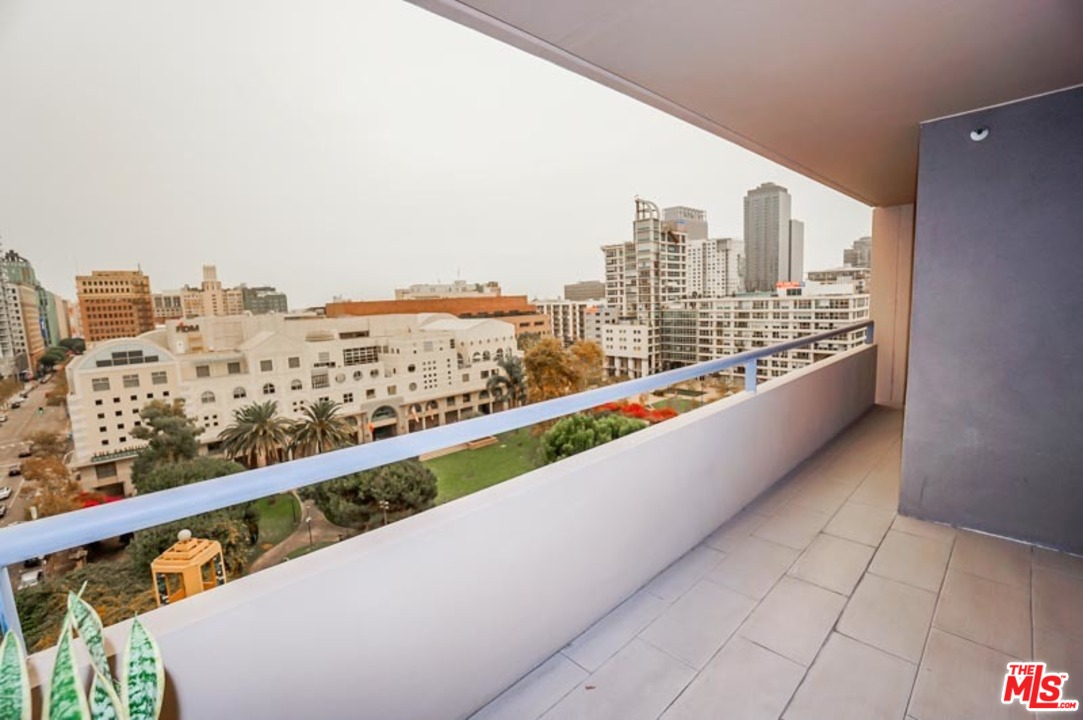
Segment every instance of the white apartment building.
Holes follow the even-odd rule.
[[[597,302],[567,300],[560,298],[556,299],[536,299],[531,301],[539,311],[550,318],[553,336],[561,340],[564,345],[568,346],[575,342],[586,338],[587,315],[589,310],[597,306]]]
[[[743,291],[744,244],[742,240],[729,238],[693,240],[688,243],[687,256],[687,295],[691,297],[721,297],[734,295]]]
[[[325,397],[341,405],[340,414],[356,426],[360,443],[457,421],[473,413],[487,413],[504,408],[485,389],[489,378],[498,371],[497,360],[517,354],[514,325],[496,319],[459,319],[445,313],[332,318],[280,315],[212,317],[175,321],[141,336],[100,342],[68,365],[68,405],[75,448],[71,462],[85,488],[126,495],[133,491],[130,479],[132,459],[145,444],[131,435],[140,422],[139,410],[150,400],[182,400],[190,416],[206,429],[198,438],[205,452],[217,451],[220,431],[231,423],[234,411],[253,402],[276,400],[281,415],[296,420],[306,404]]]
[[[872,271],[867,267],[848,267],[819,270],[812,270],[807,273],[808,281],[826,284],[853,284],[855,293],[862,294],[867,291]]]
[[[850,325],[869,319],[869,295],[855,293],[851,284],[822,285],[809,283],[802,286],[779,288],[775,294],[754,294],[735,297],[694,299],[672,304],[663,311],[663,351],[667,368],[715,359]],[[860,330],[803,348],[778,354],[758,361],[757,376],[761,382],[781,375],[865,343],[865,330]],[[738,368],[724,373],[733,377],[743,377],[743,369]]]

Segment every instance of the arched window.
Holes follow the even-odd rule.
[[[262,393],[265,395],[270,395],[275,394],[276,390],[274,384],[270,383],[265,383],[262,388]]]
[[[474,352],[472,356],[472,362],[479,362],[481,359],[481,354],[478,352]]]
[[[291,381],[290,389],[293,391],[303,390],[303,385],[301,380],[296,379]]]
[[[238,387],[233,390],[233,399],[244,399],[247,395],[246,390],[242,387]]]
[[[214,393],[210,391],[204,391],[201,396],[201,403],[206,404],[214,403],[216,399]]]
[[[490,361],[491,359],[491,354],[488,350],[484,351],[484,352],[482,357],[483,361]]]
[[[436,410],[440,407],[436,401],[429,401],[426,405],[426,409],[429,410]]]
[[[504,356],[504,350],[499,348],[495,351],[494,358],[497,361],[503,360]]]

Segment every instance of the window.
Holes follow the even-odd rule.
[[[195,365],[196,377],[203,378],[210,376],[210,365]]]
[[[229,362],[227,365],[227,370],[228,374],[241,374],[241,362]]]
[[[462,381],[463,383],[467,383],[470,381],[470,377],[469,373],[464,373],[462,376]]]
[[[104,402],[100,399],[94,401],[96,406],[101,406],[103,403]]]
[[[138,396],[136,395],[131,395],[129,399],[131,400],[129,401],[136,401],[138,400]]]
[[[343,364],[348,366],[369,363],[377,362],[377,349],[374,347],[359,347],[357,348],[345,348],[343,351]]]
[[[273,361],[269,359],[265,359],[260,361],[260,368],[261,372],[269,372],[273,371]]]
[[[209,391],[204,391],[201,396],[201,404],[207,404],[214,403],[216,398],[213,392]]]
[[[270,383],[263,384],[262,391],[263,395],[271,395],[275,394],[276,390],[274,384]]]
[[[117,424],[117,429],[120,430],[124,430],[125,426],[123,423],[119,423],[121,424]]]
[[[118,417],[122,416],[124,411],[118,410],[116,411],[115,412],[115,416]]]
[[[122,377],[123,387],[128,388],[135,388],[139,387],[139,376],[136,374],[131,374],[129,375],[125,375]]]
[[[352,376],[354,381],[361,381],[363,378],[363,373],[360,371],[355,371]]]
[[[98,413],[97,416],[98,419],[103,419],[105,418],[105,414],[103,413]]]
[[[472,362],[479,362],[481,359],[481,354],[478,352],[474,352],[472,356]]]
[[[418,387],[416,383],[410,383],[409,388],[410,391],[412,392],[416,391]]]
[[[234,389],[232,394],[234,399],[245,399],[247,394],[246,391],[243,387],[238,387]]]
[[[468,393],[462,396],[462,400],[467,403],[471,402],[471,395]]]
[[[483,361],[490,361],[491,359],[491,353],[487,350],[483,353],[482,357]]]
[[[288,360],[288,368],[293,369],[300,368],[301,363],[300,361],[300,357],[289,357]]]
[[[378,378],[380,373],[379,369],[372,369],[370,372],[370,377],[373,378]]]
[[[415,364],[411,364],[407,366],[407,371],[411,373],[415,372],[416,368]]]
[[[117,476],[117,467],[115,462],[101,464],[95,467],[96,479],[100,480],[114,478]]]
[[[100,426],[99,428],[99,432],[107,432],[108,430],[107,426]]]
[[[303,384],[301,380],[296,379],[291,382],[290,387],[291,391],[298,391],[303,389]]]
[[[349,404],[353,402],[354,398],[353,393],[344,393],[343,398],[343,404]]]
[[[387,391],[389,396],[397,394],[397,386],[393,385],[392,386],[388,386]]]
[[[166,384],[168,380],[166,371],[153,371],[151,374],[151,380],[154,385]]]
[[[480,378],[482,379],[486,379],[490,376],[490,372],[486,370],[482,370],[480,373]]]
[[[152,393],[147,393],[145,397],[149,400],[154,398],[154,394]]]
[[[312,380],[311,387],[314,389],[320,389],[329,387],[329,375],[325,372],[323,373],[314,373],[312,376]]]
[[[376,393],[375,389],[369,389],[367,390],[366,391],[366,399],[373,399],[376,397]]]
[[[110,383],[109,378],[95,378],[91,380],[92,384],[92,389],[95,391],[108,391],[110,388]]]

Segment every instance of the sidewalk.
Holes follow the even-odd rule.
[[[257,558],[248,569],[249,574],[280,563],[290,553],[309,545],[310,539],[308,524],[304,521],[304,517],[311,517],[311,540],[312,544],[324,542],[336,542],[352,534],[354,530],[335,525],[329,521],[310,499],[302,503],[303,512],[302,519],[295,531],[281,542]]]

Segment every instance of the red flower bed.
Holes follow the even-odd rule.
[[[680,413],[669,407],[656,409],[647,408],[641,404],[624,402],[622,403],[610,402],[595,408],[595,412],[616,412],[627,417],[643,420],[649,423],[654,424],[677,416]]]

